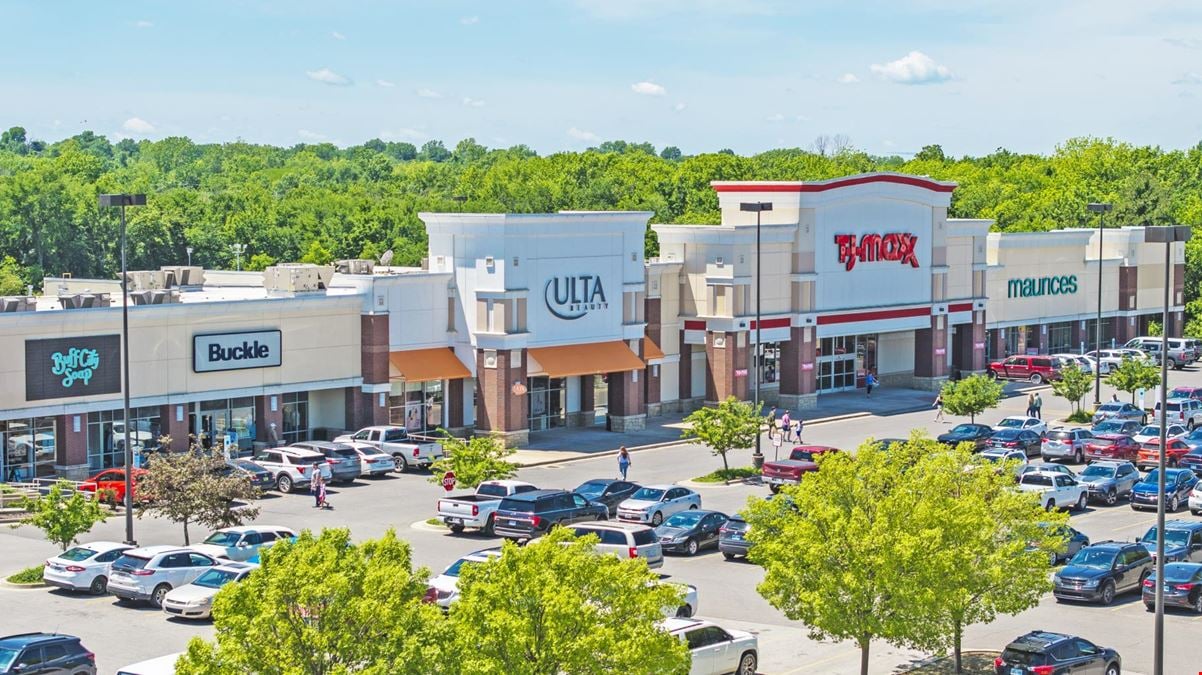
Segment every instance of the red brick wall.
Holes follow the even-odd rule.
[[[525,350],[498,350],[496,368],[484,368],[485,350],[477,349],[477,385],[479,393],[476,428],[481,430],[507,432],[528,429],[528,397],[514,395],[511,390],[514,382],[527,383],[527,355]],[[519,367],[511,367],[511,352],[519,355]]]
[[[748,356],[750,347],[746,344],[740,348],[737,342],[738,332],[708,333],[706,346],[707,354],[707,387],[705,400],[709,402],[719,402],[733,396],[740,400],[746,400],[748,396],[750,374],[736,377],[735,371],[749,368]],[[725,337],[725,345],[721,347],[714,346],[717,337]]]
[[[190,443],[190,430],[188,426],[189,415],[188,404],[171,404],[160,406],[160,434],[166,436],[170,436],[172,440],[168,449],[175,451],[188,450]],[[256,423],[256,433],[261,434],[266,433],[259,421],[261,417],[256,407],[255,417]],[[176,414],[178,406],[184,408],[181,421],[176,421]]]
[[[56,464],[63,466],[82,465],[88,463],[87,450],[87,414],[77,415],[59,415],[56,419]],[[73,417],[79,417],[80,421],[79,432],[74,431]]]
[[[682,330],[680,336],[680,360],[678,366],[678,384],[679,390],[678,395],[681,400],[692,398],[695,394],[691,392],[692,380],[692,353],[693,345],[684,343],[684,331]]]
[[[388,383],[389,377],[389,315],[361,315],[361,372],[364,383],[370,384]]]

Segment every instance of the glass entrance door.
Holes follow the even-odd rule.
[[[818,366],[817,387],[819,392],[835,392],[855,389],[856,379],[855,354],[848,355],[826,356],[818,358]]]
[[[817,370],[816,386],[819,392],[826,393],[853,390],[862,385],[866,373],[870,370],[875,372],[876,364],[876,334],[867,335],[830,337],[820,339],[816,362]]]

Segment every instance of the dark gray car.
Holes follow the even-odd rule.
[[[1130,494],[1133,487],[1141,478],[1140,473],[1131,462],[1098,461],[1090,464],[1078,476],[1078,482],[1085,487],[1090,500],[1102,501],[1109,505],[1116,504],[1119,498]]]
[[[331,472],[332,482],[351,482],[360,477],[362,473],[361,461],[358,452],[352,447],[344,443],[321,441],[308,441],[295,443],[291,446],[319,452],[326,456]]]

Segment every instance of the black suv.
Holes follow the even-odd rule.
[[[1082,638],[1063,634],[1041,631],[1035,631],[1014,639],[994,662],[996,675],[1036,674],[1041,675],[1067,675],[1071,673],[1096,673],[1100,675],[1118,675],[1121,671],[1121,658],[1115,650],[1098,646]]]
[[[96,675],[95,656],[81,645],[79,638],[67,635],[40,633],[25,633],[0,638],[0,674],[19,673],[30,673],[62,675]]]
[[[1072,600],[1094,602],[1109,605],[1118,593],[1141,589],[1144,580],[1152,573],[1154,565],[1153,559],[1146,548],[1138,543],[1107,541],[1082,548],[1054,577],[1054,596],[1057,601]]]
[[[503,498],[494,516],[494,532],[504,538],[527,540],[540,536],[555,526],[585,521],[606,520],[610,511],[604,504],[590,501],[581,495],[563,490],[536,490]]]

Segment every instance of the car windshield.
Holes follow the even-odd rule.
[[[76,562],[86,560],[97,554],[96,551],[83,547],[74,547],[59,555],[58,558],[69,561]]]
[[[1187,398],[1191,397],[1193,389],[1174,388],[1176,389],[1171,390],[1168,396],[1169,399],[1178,398]]]
[[[998,426],[1006,428],[1022,428],[1025,420],[1018,418],[1005,418],[999,422]]]
[[[1122,403],[1106,403],[1099,407],[1099,411],[1112,412],[1116,412],[1122,410]]]
[[[209,588],[219,588],[227,583],[236,579],[237,573],[231,571],[216,569],[210,569],[204,573],[193,582],[194,585]]]
[[[1052,476],[1035,473],[1029,473],[1023,475],[1020,480],[1021,484],[1026,485],[1049,486],[1053,486],[1053,481]]]
[[[1121,423],[1114,421],[1108,421],[1100,423],[1094,427],[1093,431],[1096,433],[1115,433],[1121,431],[1123,426]]]
[[[8,672],[8,670],[19,654],[21,650],[4,647],[0,647],[0,671]]]
[[[951,433],[964,434],[972,433],[977,429],[973,426],[968,424],[962,424],[958,425],[951,430]]]
[[[113,568],[136,569],[142,569],[149,563],[149,559],[127,555],[122,555],[118,560],[113,563]]]
[[[1096,464],[1091,464],[1080,474],[1082,478],[1114,478],[1116,469],[1115,468]]]
[[[1181,404],[1178,402],[1169,401],[1167,404],[1168,411],[1173,412],[1181,410]],[[1158,402],[1155,409],[1159,410],[1162,405]]]
[[[1013,439],[1018,437],[1020,430],[1014,429],[1004,429],[995,432],[992,437],[999,439]]]
[[[475,493],[481,496],[498,497],[504,497],[507,492],[506,486],[498,484],[487,483],[479,485]]]
[[[749,524],[745,521],[740,519],[738,520],[731,520],[726,523],[725,530],[742,532],[749,530]]]
[[[814,457],[814,453],[810,451],[802,449],[795,449],[791,451],[789,459],[797,461],[813,461]]]
[[[1137,432],[1137,435],[1148,436],[1159,436],[1159,427],[1157,426],[1149,425],[1144,427]]]
[[[1108,550],[1087,549],[1080,550],[1071,560],[1070,564],[1074,566],[1102,569],[1108,569],[1112,567],[1116,555],[1114,551]]]
[[[665,490],[661,489],[651,488],[644,487],[635,492],[632,496],[632,500],[658,501],[663,497]]]
[[[601,495],[609,482],[601,480],[597,480],[595,481],[587,481],[576,488],[575,492],[586,496]]]
[[[443,572],[444,575],[452,577],[456,577],[460,576],[463,566],[469,564],[478,564],[480,561],[467,558],[460,558]]]
[[[1152,469],[1146,474],[1140,482],[1146,484],[1157,485],[1159,480],[1159,469]],[[1166,485],[1169,483],[1168,479],[1172,477],[1166,474]]]
[[[266,473],[265,469],[252,462],[244,460],[236,461],[236,466],[247,471],[254,473]]]
[[[1071,440],[1072,436],[1069,432],[1061,431],[1054,431],[1047,434],[1047,438],[1050,440],[1062,441],[1067,440]]]
[[[1003,652],[1001,658],[1007,665],[1026,666],[1038,666],[1047,664],[1048,658],[1045,654],[1041,653],[1011,648],[1007,647]],[[1016,670],[1024,671],[1023,667]]]
[[[664,526],[671,527],[686,528],[694,526],[702,519],[703,515],[695,511],[684,511],[673,515],[663,523]]]
[[[635,546],[642,546],[654,544],[656,540],[656,536],[653,530],[649,529],[641,529],[633,532],[632,536]]]
[[[344,458],[355,460],[359,459],[358,453],[352,448],[337,448],[332,450],[333,453]]]
[[[220,532],[215,532],[205,539],[203,543],[224,547],[232,546],[236,545],[240,538],[239,534],[231,532]]]
[[[1166,529],[1165,542],[1165,546],[1175,546],[1182,547],[1188,544],[1190,536],[1190,532],[1185,530],[1170,529]],[[1152,526],[1144,535],[1140,540],[1145,543],[1156,543],[1158,536],[1157,526]]]

